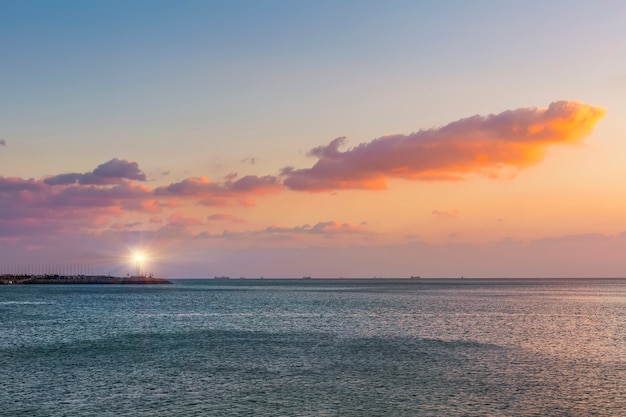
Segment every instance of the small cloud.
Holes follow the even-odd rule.
[[[219,221],[235,223],[245,223],[247,222],[243,219],[239,217],[233,215],[222,213],[218,213],[209,216],[206,218],[210,221]]]
[[[202,224],[201,220],[197,218],[193,218],[183,217],[182,213],[178,212],[171,215],[168,220],[168,226],[175,227],[185,228],[187,227],[194,226]]]
[[[6,141],[7,140],[1,139],[0,140],[0,146],[7,146]]]
[[[143,224],[142,222],[138,222],[126,223],[117,222],[111,225],[111,229],[120,230],[130,229],[139,226]]]
[[[70,185],[74,184],[87,185],[109,185],[120,184],[128,180],[146,181],[146,176],[139,168],[138,163],[115,158],[98,166],[92,171],[85,173],[67,173],[49,177],[43,181],[48,185]]]
[[[107,162],[98,166],[98,167],[92,171],[95,176],[109,178],[119,178],[142,181],[146,181],[146,175],[140,170],[137,162],[133,162],[116,158],[115,158]]]
[[[340,223],[336,221],[330,221],[326,222],[320,222],[312,226],[306,224],[301,226],[291,227],[271,226],[266,228],[266,232],[271,233],[302,234],[319,234],[328,236],[337,234],[354,233],[367,233],[365,228],[362,226],[357,226],[347,223]]]
[[[612,239],[612,237],[601,233],[584,233],[582,234],[578,234],[555,236],[537,239],[530,242],[534,245],[542,245],[565,244],[599,243],[608,240]]]
[[[448,211],[436,210],[432,211],[432,215],[440,219],[452,219],[458,217],[459,213],[459,211],[455,209],[454,210]]]
[[[502,245],[521,245],[523,242],[521,240],[513,238],[514,237],[509,236],[505,236],[500,240],[494,243],[496,243]]]

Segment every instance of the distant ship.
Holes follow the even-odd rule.
[[[410,279],[421,279],[421,277],[419,276],[411,276]]]
[[[301,278],[304,280],[309,280],[313,278],[310,276],[305,276]]]
[[[214,280],[230,280],[230,277],[226,276],[216,276],[215,275]]]

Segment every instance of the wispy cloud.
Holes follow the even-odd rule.
[[[224,222],[239,223],[246,223],[246,221],[240,217],[225,213],[215,213],[217,214],[208,215],[207,220],[212,221]]]
[[[159,187],[155,189],[155,195],[160,196],[172,196],[180,198],[195,199],[199,199],[202,204],[219,206],[227,205],[236,200],[245,205],[249,205],[249,198],[253,196],[263,195],[280,190],[282,187],[277,177],[271,176],[265,176],[261,177],[254,175],[250,175],[237,179],[228,176],[225,182],[219,183],[212,182],[205,177],[189,177],[179,182]]]
[[[259,238],[264,239],[287,238],[302,235],[316,236],[326,238],[332,238],[344,235],[349,235],[370,234],[364,226],[347,223],[342,223],[332,220],[331,221],[319,222],[313,225],[307,224],[289,227],[287,226],[274,225],[261,229],[238,232],[226,230],[218,234],[213,234],[205,231],[196,235],[197,238],[226,239],[230,240]]]
[[[439,210],[433,210],[431,214],[436,217],[440,219],[451,219],[455,218],[459,216],[459,211],[456,209],[454,209],[449,211]]]
[[[144,223],[142,222],[135,222],[127,223],[115,222],[117,223],[113,223],[110,227],[112,229],[122,230],[131,229],[142,225]]]
[[[340,223],[336,221],[330,221],[326,222],[320,222],[312,226],[307,224],[289,228],[290,227],[272,226],[266,228],[266,232],[270,233],[293,234],[317,234],[330,236],[330,235],[350,233],[365,233],[366,231],[365,227],[353,225],[349,223]]]
[[[456,121],[442,127],[419,131],[408,135],[399,134],[380,137],[344,151],[339,150],[347,142],[345,137],[336,138],[327,145],[312,149],[309,154],[319,159],[311,168],[299,169],[288,167],[281,170],[285,186],[293,190],[318,191],[345,189],[384,189],[388,178],[399,178],[421,180],[459,180],[469,173],[492,175],[506,167],[521,168],[535,164],[543,159],[547,147],[555,144],[576,142],[588,135],[598,120],[604,116],[606,109],[575,101],[559,101],[550,104],[548,108],[521,108],[487,116],[474,116]]]
[[[0,146],[7,146],[6,141],[7,140],[1,139],[0,140]]]
[[[178,212],[171,215],[168,219],[168,226],[184,228],[188,227],[200,225],[202,224],[202,220],[198,218],[184,217],[182,212]]]

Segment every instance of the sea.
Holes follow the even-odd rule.
[[[626,416],[626,279],[430,279],[302,280],[200,279],[173,281],[173,285],[17,285],[0,287],[0,416],[486,416]]]

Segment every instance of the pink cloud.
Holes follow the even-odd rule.
[[[183,197],[188,196],[196,197],[209,195],[212,196],[229,196],[238,193],[248,193],[263,194],[271,191],[275,191],[281,188],[277,178],[270,176],[261,177],[255,176],[246,176],[234,181],[229,179],[224,183],[215,183],[204,177],[189,177],[177,183],[173,183],[166,186],[160,187],[155,190],[156,194],[171,195],[179,196]]]
[[[108,223],[108,219],[123,216],[125,204],[136,205],[135,211],[145,211],[140,208],[142,201],[151,195],[152,191],[149,187],[125,180],[115,185],[83,185],[76,183],[70,185],[50,184],[44,179],[40,180],[0,177],[0,228],[0,235],[26,235],[30,228],[44,232],[55,233],[68,232],[102,227]]]
[[[37,192],[42,191],[46,186],[40,182],[36,181],[32,179],[25,180],[20,178],[14,177],[0,177],[0,195],[4,195],[5,193],[20,192],[24,191],[31,192]]]
[[[209,206],[222,206],[231,204],[233,201],[237,201],[241,204],[246,205],[254,205],[254,201],[249,198],[252,196],[261,196],[273,192],[279,191],[282,187],[277,177],[271,176],[265,176],[261,177],[254,175],[249,175],[235,180],[237,174],[230,174],[223,183],[212,182],[205,177],[189,177],[179,182],[159,187],[155,191],[155,195],[160,196],[173,196],[181,198],[194,199],[198,199],[199,203]]]
[[[125,223],[117,222],[110,225],[111,229],[124,230],[134,228],[143,224],[142,222],[137,222]]]
[[[202,223],[201,219],[196,218],[184,217],[182,213],[178,212],[171,215],[168,219],[168,225],[175,227],[183,227],[183,228],[192,226],[201,225]]]
[[[125,202],[129,202],[135,200],[152,199],[152,189],[144,185],[138,184],[131,182],[126,182],[121,184],[110,187],[90,186],[83,186],[75,185],[56,190],[49,194],[49,201],[59,206],[85,207],[102,206],[120,206]]]
[[[458,217],[459,213],[459,211],[455,209],[450,211],[436,210],[432,211],[432,215],[440,219],[452,219]]]
[[[106,219],[117,218],[129,212],[158,214],[164,210],[180,207],[184,202],[208,205],[229,205],[235,203],[246,205],[254,205],[253,197],[276,191],[282,188],[276,177],[245,176],[239,179],[235,173],[219,183],[214,183],[203,177],[185,179],[179,182],[155,188],[136,182],[145,180],[145,176],[136,162],[117,159],[113,159],[84,174],[71,173],[45,177],[39,180],[0,176],[0,219],[14,222],[10,225],[0,221],[0,235],[18,233],[17,225],[23,220],[25,226],[40,224],[45,231],[52,226],[46,222],[55,221],[55,230],[62,230],[68,227],[93,228],[101,227],[109,223]],[[181,219],[172,219],[170,226],[176,225],[180,226]]]
[[[408,135],[399,134],[380,137],[344,151],[339,151],[346,141],[345,137],[336,138],[327,145],[311,149],[310,154],[319,160],[310,168],[305,169],[283,168],[284,186],[294,190],[319,191],[342,189],[385,189],[387,178],[398,178],[422,180],[461,180],[469,172],[492,176],[505,167],[522,168],[535,164],[543,159],[547,147],[556,144],[577,142],[589,134],[598,120],[604,116],[606,109],[575,101],[559,101],[550,104],[548,108],[521,108],[487,116],[474,116],[456,121],[442,127],[419,131]]]

